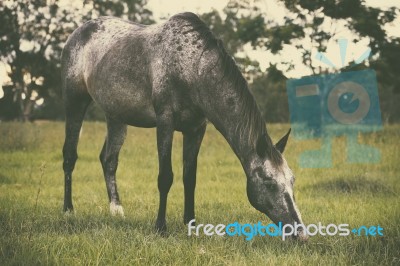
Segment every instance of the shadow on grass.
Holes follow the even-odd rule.
[[[25,241],[22,239],[9,238],[7,239],[1,240],[2,244],[1,245],[0,252],[1,264],[5,266],[6,265],[57,265],[51,257],[45,255],[43,251],[37,248],[33,245],[31,241]]]
[[[312,186],[308,186],[314,190],[332,192],[347,193],[365,193],[378,194],[389,195],[391,196],[396,195],[396,192],[385,184],[383,184],[383,181],[371,180],[361,176],[355,177],[340,177],[336,179],[311,185]]]
[[[10,177],[9,179],[9,177],[2,174],[0,174],[0,184],[11,184],[13,183],[11,179]]]
[[[154,225],[147,221],[141,220],[134,220],[129,218],[115,217],[107,215],[79,215],[70,214],[66,215],[60,215],[52,221],[49,221],[41,219],[36,221],[33,229],[39,233],[45,230],[52,233],[68,235],[73,234],[78,234],[111,230],[116,231],[149,231],[146,233],[151,233]]]

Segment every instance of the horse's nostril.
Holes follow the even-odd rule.
[[[291,203],[292,201],[290,194],[288,192],[284,192],[284,196],[285,200],[287,203]]]

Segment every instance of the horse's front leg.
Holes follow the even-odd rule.
[[[174,129],[173,124],[172,113],[167,112],[163,112],[157,116],[157,141],[159,164],[158,187],[160,197],[160,201],[158,214],[156,222],[155,227],[158,232],[165,233],[167,229],[166,224],[166,209],[167,199],[168,193],[173,182],[173,175],[171,159],[172,142],[173,138]]]
[[[187,224],[193,219],[195,218],[194,207],[194,197],[196,182],[197,163],[197,159],[200,147],[206,128],[206,121],[200,127],[195,130],[191,131],[187,131],[183,132],[183,172],[184,194],[184,223]]]

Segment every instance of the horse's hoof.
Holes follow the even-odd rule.
[[[65,206],[63,207],[63,211],[65,215],[69,215],[74,213],[74,209],[72,205],[70,206]]]
[[[294,241],[297,241],[305,243],[309,240],[309,236],[307,235],[302,231],[298,231],[296,235],[293,235],[288,238],[289,242],[290,240]]]
[[[110,205],[110,212],[112,216],[120,216],[124,218],[125,217],[123,207],[120,205],[113,202],[111,202]]]
[[[160,235],[165,236],[167,232],[166,220],[162,221],[157,220],[155,225],[155,229],[157,233],[162,234]]]
[[[302,231],[300,231],[297,236],[297,240],[303,242],[307,242],[309,240],[309,236]]]
[[[66,217],[70,217],[76,214],[76,212],[72,209],[68,210],[65,211],[64,209],[63,215]]]

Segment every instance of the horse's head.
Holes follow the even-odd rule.
[[[247,192],[249,200],[253,207],[265,214],[275,223],[290,224],[303,224],[301,216],[294,199],[293,186],[294,188],[295,177],[288,165],[282,154],[285,148],[290,132],[290,130],[274,147],[270,143],[269,137],[266,135],[262,136],[257,143],[257,153],[251,160],[249,167],[247,183]],[[306,238],[303,232],[298,232],[298,236],[301,240],[305,240]]]

